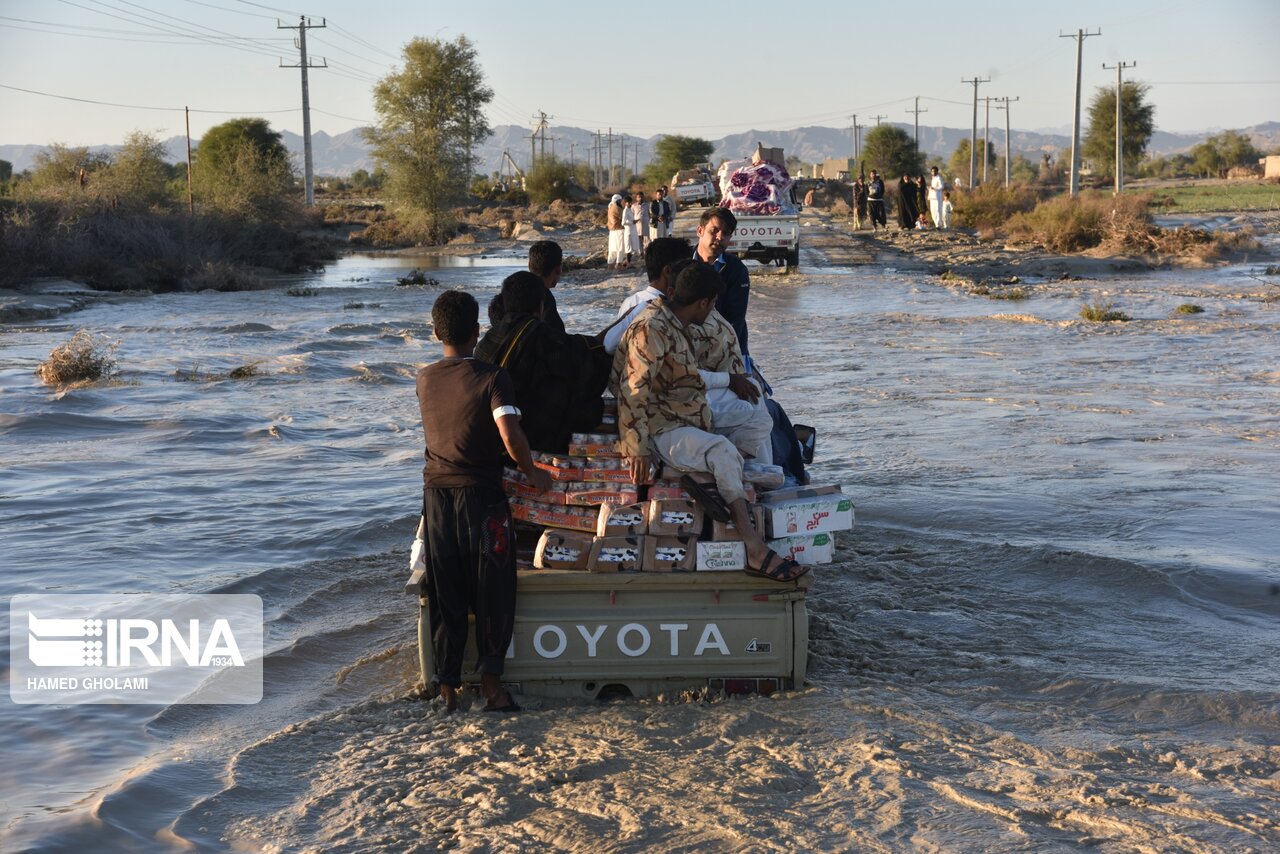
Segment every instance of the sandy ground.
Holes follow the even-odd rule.
[[[389,694],[285,728],[243,751],[231,761],[228,788],[188,811],[174,827],[181,836],[207,845],[259,851],[599,851],[1045,851],[1087,846],[1101,852],[1265,851],[1280,843],[1280,749],[1257,737],[1275,728],[1274,712],[1225,705],[1215,708],[1162,691],[1132,693],[1126,687],[1025,672],[1021,656],[1060,655],[1055,629],[1032,641],[925,631],[919,620],[942,602],[967,614],[996,613],[1006,598],[978,547],[937,548],[905,534],[860,527],[857,547],[841,546],[835,563],[821,568],[808,601],[812,618],[810,686],[775,696],[705,700],[677,697],[595,704],[525,698],[526,712],[511,717],[485,714],[471,695],[454,716],[424,702]],[[414,649],[406,645],[377,661],[383,683],[414,680]],[[1012,557],[1028,571],[1050,557],[1036,552]],[[1044,591],[1042,607],[1052,609],[1053,591]],[[1016,619],[1037,620],[1039,605]]]

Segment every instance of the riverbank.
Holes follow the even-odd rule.
[[[924,231],[889,229],[852,231],[848,219],[811,208],[802,213],[801,268],[877,266],[947,278],[977,288],[1021,283],[1029,279],[1094,279],[1171,268],[1204,269],[1231,263],[1274,264],[1280,257],[1280,245],[1272,238],[1210,262],[1196,256],[1109,253],[1098,249],[1075,253],[1057,253],[1027,244],[1016,245],[1000,237],[982,237],[970,230]],[[325,244],[330,255],[367,255],[410,258],[524,258],[533,241],[548,239],[560,244],[566,255],[564,282],[576,285],[598,284],[614,275],[606,266],[607,228],[593,224],[588,205],[545,208],[479,208],[464,217],[463,231],[446,245],[380,248],[362,245],[360,231],[333,221],[307,235],[312,241]],[[68,279],[43,277],[0,292],[0,324],[45,320],[80,310],[100,299],[140,299],[152,292],[144,289],[100,289]],[[1204,212],[1156,222],[1163,227],[1274,236],[1280,232],[1280,211]],[[241,290],[284,287],[286,279],[274,271],[259,269],[213,281],[192,280],[190,289]],[[695,241],[700,207],[679,213],[673,234]],[[642,276],[644,263],[638,259],[632,267]],[[772,270],[751,265],[758,274]]]

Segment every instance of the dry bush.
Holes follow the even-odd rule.
[[[116,371],[115,353],[120,341],[114,341],[104,336],[96,337],[86,329],[80,329],[70,341],[53,349],[48,359],[40,364],[35,374],[47,385],[64,385],[78,383],[94,382],[112,377]]]
[[[1015,215],[1032,211],[1037,205],[1041,195],[1036,190],[1024,185],[1014,185],[1008,188],[991,184],[984,185],[953,200],[956,204],[953,213],[953,225],[963,228],[975,229],[985,233],[991,233],[1005,226]]]
[[[1148,209],[1149,196],[1123,196],[1116,198],[1097,193],[1088,193],[1076,197],[1062,196],[1041,202],[1032,210],[1014,215],[1005,228],[1013,240],[1037,243],[1054,252],[1074,252],[1094,248],[1106,243],[1110,248],[1132,250],[1150,249],[1150,237],[1154,230]]]
[[[1082,319],[1092,322],[1126,322],[1132,319],[1126,313],[1115,309],[1114,304],[1110,302],[1097,301],[1083,306],[1078,314]]]

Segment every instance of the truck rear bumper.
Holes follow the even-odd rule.
[[[526,695],[593,698],[603,693],[624,693],[643,698],[665,692],[709,687],[733,693],[762,692],[802,686],[807,668],[808,623],[805,598],[812,579],[806,575],[794,584],[780,584],[734,572],[596,574],[547,570],[521,571],[518,576],[516,625],[502,680]],[[419,598],[418,635],[421,673],[425,683],[432,679],[430,636],[425,599]],[[469,638],[466,667],[475,662],[474,636]],[[478,674],[465,674],[466,681],[478,680]]]

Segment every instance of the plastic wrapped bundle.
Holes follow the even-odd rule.
[[[721,205],[736,213],[751,215],[773,215],[783,212],[790,212],[793,207],[790,199],[793,182],[785,167],[769,161],[753,163],[748,160],[727,161],[720,169],[720,181],[722,197]]]

